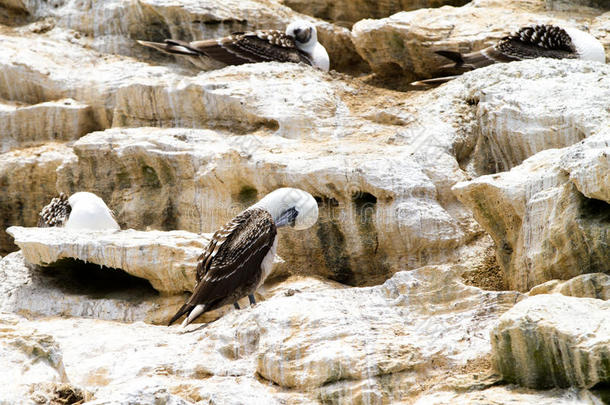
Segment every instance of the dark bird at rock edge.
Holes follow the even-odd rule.
[[[238,309],[237,301],[248,295],[251,304],[255,304],[254,293],[264,282],[271,272],[278,242],[277,228],[290,226],[298,230],[306,229],[314,225],[318,217],[318,206],[314,198],[307,192],[294,188],[280,188],[270,193],[258,202],[239,214],[214,234],[206,249],[198,259],[196,279],[197,283],[191,296],[170,320],[168,326],[172,324],[182,316],[186,315],[181,327],[185,327],[204,313],[221,307],[232,303]]]
[[[63,227],[69,229],[100,230],[104,230],[108,229],[117,230],[120,228],[115,219],[112,212],[101,198],[94,194],[89,192],[76,192],[69,197],[62,192],[58,197],[53,198],[49,204],[44,207],[39,214],[38,227]]]
[[[329,57],[325,48],[318,42],[316,28],[310,22],[299,20],[288,25],[284,33],[278,30],[260,30],[248,32],[236,32],[229,36],[221,38],[188,42],[171,39],[167,39],[162,43],[143,41],[137,41],[142,45],[154,48],[166,53],[189,56],[196,65],[199,58],[209,58],[227,65],[238,65],[248,63],[268,62],[272,61],[283,62],[304,63],[318,68],[325,71],[329,71]]]
[[[563,28],[552,25],[538,25],[522,28],[515,34],[504,37],[494,45],[481,50],[463,54],[459,52],[444,50],[434,51],[439,55],[453,61],[453,63],[441,66],[438,70],[447,69],[458,69],[464,72],[495,64],[544,57],[558,59],[579,59],[595,61],[605,63],[605,52],[602,43],[591,35],[583,31],[572,28]],[[450,75],[423,80],[410,83],[414,85],[431,85],[444,83],[460,75]]]

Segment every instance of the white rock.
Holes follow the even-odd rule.
[[[33,146],[48,141],[68,141],[77,139],[81,136],[96,129],[92,125],[93,121],[90,108],[71,99],[66,99],[53,102],[42,103],[34,105],[17,105],[13,103],[0,103],[0,126],[4,129],[0,138],[0,152],[4,153],[10,149],[21,147]]]
[[[502,316],[498,324],[493,330],[491,339],[493,348],[495,365],[505,380],[536,388],[576,386],[590,388],[600,383],[608,383],[610,376],[610,302],[594,299],[569,297],[557,294],[549,295],[544,294],[534,296],[520,302]]]
[[[440,67],[449,63],[447,59],[436,54],[436,50],[450,50],[464,52],[482,49],[493,44],[500,39],[524,26],[539,24],[556,24],[561,26],[578,28],[583,25],[590,24],[601,11],[590,10],[584,7],[550,13],[546,9],[544,1],[509,2],[494,0],[475,0],[462,7],[444,7],[401,12],[386,18],[376,20],[366,19],[354,24],[352,31],[354,43],[358,52],[370,65],[373,70],[379,73],[392,75],[401,74],[409,80],[433,76],[438,73]],[[610,48],[610,42],[603,38],[605,42],[606,48]]]
[[[610,153],[610,138],[607,132],[602,132],[568,148],[547,150],[536,154],[508,172],[480,177],[471,181],[457,184],[454,189],[459,199],[473,210],[475,217],[494,239],[498,247],[497,255],[511,288],[526,291],[537,285],[553,279],[565,280],[584,273],[605,272],[610,270],[610,257],[608,229],[608,201],[590,199],[579,192],[579,187],[588,190],[594,190],[588,195],[600,197],[598,190],[606,190],[610,187],[608,172],[603,169],[607,166]],[[583,168],[590,168],[586,177],[582,173]],[[570,170],[575,174],[572,178]]]

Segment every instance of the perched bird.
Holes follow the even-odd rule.
[[[195,64],[200,57],[207,57],[227,65],[238,65],[248,63],[267,62],[272,61],[297,63],[302,62],[325,71],[329,71],[329,57],[325,48],[318,42],[316,28],[307,21],[300,20],[292,23],[287,26],[285,33],[277,30],[260,30],[248,32],[237,32],[227,37],[189,42],[167,39],[162,43],[143,41],[137,41],[141,44],[167,53],[190,56]]]
[[[463,54],[452,51],[436,51],[436,53],[455,62],[441,67],[439,69],[459,69],[465,71],[472,70],[494,64],[543,57],[559,59],[579,59],[595,61],[605,63],[605,52],[601,42],[588,33],[572,28],[563,28],[551,25],[537,25],[521,28],[516,34],[507,36],[494,45],[475,52]],[[415,85],[424,84],[441,84],[458,76],[453,75],[429,79],[411,83]]]
[[[183,315],[188,314],[181,326],[185,327],[202,314],[228,304],[234,304],[238,310],[237,301],[248,295],[251,304],[255,304],[254,293],[271,272],[278,241],[277,228],[290,226],[298,230],[306,229],[314,225],[318,217],[318,207],[314,198],[308,193],[302,190],[293,188],[280,188],[270,193],[258,202],[239,214],[214,234],[206,249],[199,258],[196,277],[197,283],[191,297],[170,320],[168,327]]]
[[[112,212],[107,206],[102,199],[93,193],[85,192],[77,192],[68,198],[66,194],[60,193],[59,197],[53,198],[49,204],[45,206],[39,214],[38,227],[62,227],[70,229],[81,229],[96,230],[113,229],[118,230],[120,228],[113,216]]]

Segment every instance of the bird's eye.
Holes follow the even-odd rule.
[[[301,32],[301,29],[300,28],[296,28],[295,30],[294,28],[294,34],[297,35]]]

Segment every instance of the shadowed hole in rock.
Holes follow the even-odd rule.
[[[598,396],[602,401],[605,404],[610,404],[610,382],[602,382],[604,383],[599,383],[593,387],[591,388],[591,392]],[[610,369],[610,367],[606,367],[606,370]]]
[[[120,269],[111,268],[66,257],[48,266],[39,267],[41,276],[46,277],[46,285],[52,288],[56,288],[65,294],[78,295],[84,295],[91,299],[116,299],[136,303],[158,297],[159,293],[153,288],[148,280],[133,276]]]
[[[591,220],[596,220],[602,223],[610,223],[610,204],[602,200],[595,199],[591,198],[587,198],[586,196],[582,195],[581,206],[581,218]]]
[[[345,284],[353,285],[354,281],[354,274],[350,266],[348,252],[347,254],[345,237],[340,227],[340,220],[339,216],[340,212],[338,201],[332,197],[320,196],[314,197],[318,204],[319,208],[319,216],[316,228],[316,234],[320,242],[325,263],[328,269],[332,271],[331,279]]]
[[[244,205],[245,207],[249,207],[257,202],[258,190],[252,186],[246,185],[242,186],[236,198],[240,204]]]

